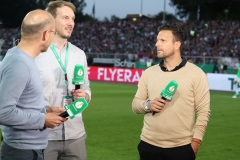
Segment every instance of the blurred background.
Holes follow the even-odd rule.
[[[89,65],[118,67],[119,65],[114,63],[120,62],[127,68],[138,68],[143,69],[147,68],[147,64],[152,65],[159,63],[159,59],[156,57],[155,42],[157,34],[157,28],[162,24],[174,24],[182,26],[185,32],[186,36],[185,44],[183,45],[182,56],[190,60],[200,67],[207,73],[234,73],[238,65],[238,59],[240,55],[240,49],[239,45],[240,37],[239,20],[240,14],[239,10],[240,6],[240,0],[182,0],[153,0],[149,1],[143,0],[123,0],[119,1],[105,0],[70,0],[77,8],[75,29],[69,41],[81,48],[87,54]],[[25,14],[31,10],[39,8],[44,9],[50,0],[23,0],[19,1],[13,0],[0,0],[0,61],[3,59],[8,49],[16,44],[20,38],[20,28],[21,22]],[[126,65],[130,62],[135,64]]]
[[[211,117],[205,137],[196,160],[239,160],[240,137],[239,98],[232,99],[232,95],[235,90],[233,83],[238,67],[238,59],[240,59],[240,0],[143,0],[68,0],[73,3],[77,8],[74,32],[69,40],[72,43],[85,51],[89,66],[88,71],[89,79],[91,80],[92,100],[88,109],[83,112],[86,129],[88,136],[87,140],[88,160],[138,160],[137,146],[139,142],[139,138],[141,131],[143,115],[135,115],[131,110],[131,103],[135,93],[136,93],[138,80],[145,69],[151,66],[159,63],[161,59],[157,59],[155,44],[159,26],[163,24],[175,24],[181,26],[185,32],[186,38],[181,52],[182,56],[198,66],[205,72],[208,79],[211,92]],[[8,49],[18,44],[20,37],[20,25],[25,15],[30,11],[37,8],[44,9],[50,0],[0,0],[0,64]]]

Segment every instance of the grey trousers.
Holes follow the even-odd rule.
[[[55,140],[50,140],[49,139],[47,148],[44,151],[44,160],[86,160],[87,158],[87,156],[85,142],[87,136],[85,133],[85,135],[77,139],[67,140],[63,141]]]

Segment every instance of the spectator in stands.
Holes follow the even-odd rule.
[[[213,68],[213,73],[219,73],[219,68],[218,61],[219,60],[215,59],[213,65],[214,65]]]
[[[90,55],[86,54],[87,62],[88,66],[91,66],[93,63],[93,59],[92,55]]]
[[[115,53],[130,54],[128,53],[137,54],[149,54],[155,48],[154,43],[157,32],[156,28],[162,22],[156,21],[136,21],[121,20],[117,21],[87,22],[77,24],[72,36],[69,40],[77,46],[83,49],[87,53]],[[197,27],[195,21],[180,22],[182,21],[167,21],[166,24],[175,24],[181,26],[186,34],[186,39],[185,44],[182,49],[183,49],[182,56],[201,56],[201,58],[210,56],[211,57],[238,57],[239,46],[240,40],[239,21],[201,21]],[[13,29],[8,29],[2,28],[0,31],[0,37],[5,40],[3,47],[2,55],[6,53],[6,49],[13,45],[13,39],[19,39],[19,28]],[[191,37],[190,30],[194,30],[195,36]]]
[[[57,114],[59,114],[64,111],[61,107],[47,107],[43,97],[42,88],[37,68],[34,60],[41,52],[46,51],[54,35],[55,29],[55,23],[53,17],[48,12],[41,10],[35,10],[28,13],[23,20],[21,27],[21,40],[17,47],[14,47],[8,50],[7,54],[0,66],[0,124],[3,125],[3,139],[1,151],[1,159],[4,160],[35,160],[33,159],[44,160],[43,151],[47,146],[47,137],[48,131],[46,127],[54,128],[64,122],[66,119],[55,114],[57,113],[45,113],[48,112],[58,112]]]
[[[42,82],[44,94],[44,98],[48,105],[64,106],[71,103],[74,100],[84,97],[89,103],[91,99],[90,83],[88,79],[88,67],[85,53],[80,49],[68,41],[72,33],[74,26],[75,15],[74,13],[76,9],[74,5],[70,2],[60,0],[49,2],[46,10],[53,15],[56,23],[56,33],[50,46],[47,51],[36,58],[36,64],[37,64]],[[82,118],[82,114],[78,114],[74,119],[70,119],[65,123],[53,129],[49,129],[48,142],[49,142],[47,147],[44,151],[45,160],[53,160],[64,159],[69,160],[73,159],[82,160],[86,160],[87,156],[85,142],[87,136]],[[76,64],[81,64],[84,68],[84,79],[85,83],[81,85],[80,89],[75,90],[75,87],[72,83],[74,69]]]
[[[141,135],[141,140],[138,146],[139,155],[141,160],[157,160],[161,159],[172,160],[194,160],[200,146],[203,137],[205,133],[210,114],[210,96],[208,83],[206,75],[200,68],[181,57],[180,49],[184,39],[184,33],[179,27],[170,25],[164,25],[159,28],[156,45],[157,49],[157,56],[164,59],[160,63],[149,68],[144,71],[138,83],[138,89],[132,103],[132,109],[134,113],[140,114],[144,114],[144,123]],[[171,80],[175,80],[179,84],[173,99],[169,101],[159,96],[159,94]],[[173,86],[166,89],[167,90],[174,90]],[[195,123],[195,111],[197,116]]]
[[[238,59],[237,73],[233,83],[234,83],[235,94],[231,97],[233,98],[237,98],[238,95],[239,97],[239,92],[240,78],[240,59]]]

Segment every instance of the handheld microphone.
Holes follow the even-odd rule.
[[[166,88],[162,90],[160,94],[162,98],[162,99],[171,101],[174,94],[175,93],[178,86],[178,84],[175,80],[171,80],[173,81],[170,81],[166,87],[164,87]],[[156,112],[155,111],[151,114],[154,115]]]
[[[75,85],[75,90],[80,89],[80,85],[85,83],[84,76],[84,69],[82,65],[78,64],[76,64],[74,70],[73,78],[72,80],[72,84]]]
[[[86,100],[84,99],[86,98],[80,98],[76,100],[69,105],[65,105],[64,108],[67,110],[59,115],[60,116],[65,118],[70,116],[71,119],[75,118],[75,114],[76,115],[80,113],[87,108],[88,104]]]

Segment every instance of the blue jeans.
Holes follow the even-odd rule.
[[[4,142],[2,142],[1,155],[1,160],[44,160],[43,150],[31,150],[19,149],[12,147],[8,145]]]

